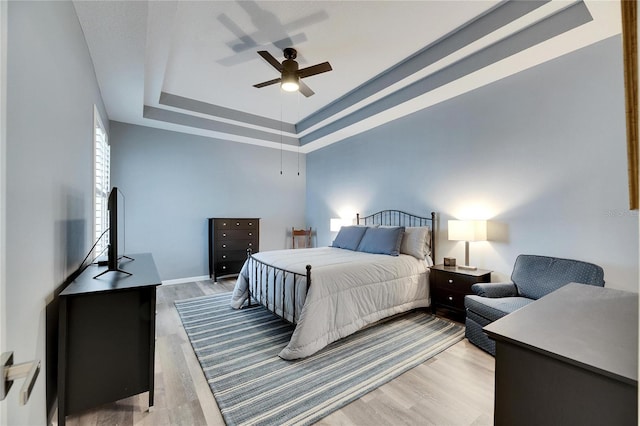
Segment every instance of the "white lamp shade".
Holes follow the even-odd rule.
[[[330,231],[333,232],[338,232],[340,229],[343,223],[343,219],[339,218],[331,218],[330,221]]]
[[[448,239],[455,241],[487,241],[487,220],[448,220]]]

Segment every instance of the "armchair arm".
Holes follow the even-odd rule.
[[[517,287],[512,283],[477,283],[472,285],[471,290],[477,295],[484,297],[491,298],[512,297],[517,296]]]

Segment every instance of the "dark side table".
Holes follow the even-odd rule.
[[[431,300],[432,312],[435,313],[437,309],[442,308],[452,312],[459,317],[465,315],[464,298],[465,295],[474,294],[471,290],[471,286],[476,283],[487,283],[491,281],[491,271],[481,269],[473,270],[463,269],[456,266],[452,267],[441,265],[432,266],[429,278],[431,294]]]

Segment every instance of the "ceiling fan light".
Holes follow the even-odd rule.
[[[288,76],[283,76],[281,83],[281,87],[284,91],[291,92],[297,91],[299,88],[298,77],[295,75],[286,75]]]
[[[291,92],[297,91],[299,88],[299,87],[298,83],[294,82],[283,82],[281,86],[284,91]]]

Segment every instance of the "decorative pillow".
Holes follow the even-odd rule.
[[[368,227],[360,226],[342,226],[338,234],[333,242],[332,247],[342,248],[352,250],[356,250],[364,234]]]
[[[357,251],[379,254],[385,254],[395,256],[399,256],[401,242],[405,227],[389,227],[371,228],[365,228],[367,229],[358,246]]]
[[[402,240],[399,253],[411,255],[421,260],[425,259],[430,252],[430,227],[406,227]]]

